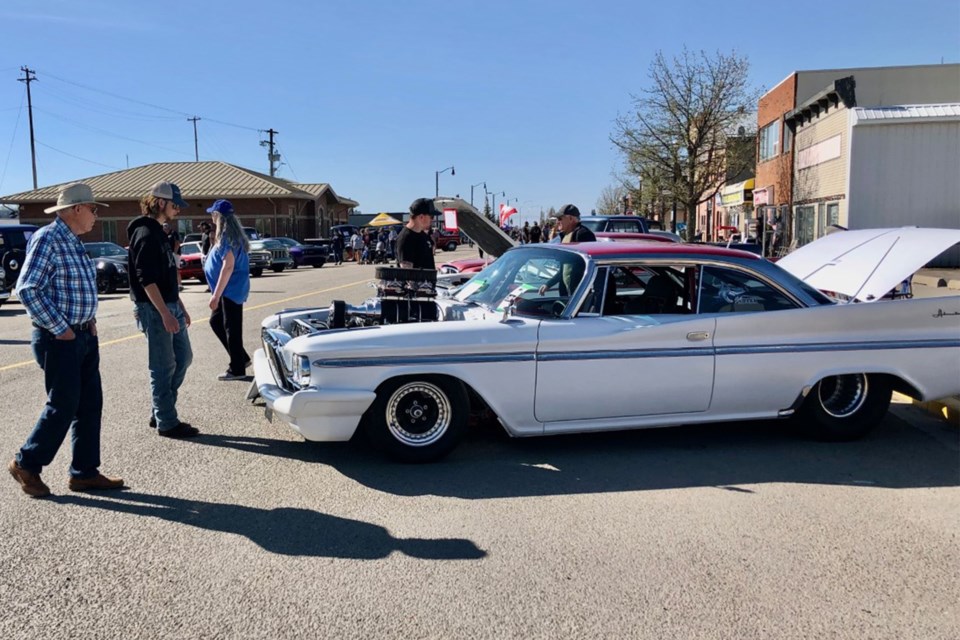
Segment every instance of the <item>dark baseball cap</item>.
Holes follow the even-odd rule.
[[[410,216],[427,215],[433,216],[440,215],[440,212],[435,207],[432,199],[426,198],[417,198],[410,206]]]
[[[561,207],[559,211],[555,213],[554,217],[559,218],[565,215],[569,215],[580,219],[581,215],[579,210],[574,204],[566,204]]]

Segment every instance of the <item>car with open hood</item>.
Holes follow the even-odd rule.
[[[344,441],[361,432],[392,457],[408,461],[430,461],[448,454],[464,436],[471,412],[493,413],[510,436],[518,437],[749,420],[792,419],[819,438],[848,440],[868,433],[885,416],[893,389],[924,401],[960,393],[960,297],[889,302],[883,305],[839,304],[788,271],[754,254],[717,247],[664,242],[609,242],[517,245],[465,202],[442,199],[437,208],[457,207],[460,226],[497,259],[461,286],[442,293],[433,287],[436,271],[378,268],[378,296],[356,306],[338,300],[325,307],[286,310],[263,319],[250,396],[263,398],[268,416],[285,421],[308,441]]]
[[[27,243],[32,235],[37,231],[38,227],[33,225],[8,224],[4,223],[0,225],[0,306],[9,299],[16,285],[26,254]]]

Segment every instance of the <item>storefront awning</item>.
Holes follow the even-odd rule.
[[[721,192],[721,205],[725,207],[737,206],[753,201],[753,192],[755,185],[755,179],[749,179],[745,181],[725,186]]]

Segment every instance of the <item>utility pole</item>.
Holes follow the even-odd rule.
[[[260,141],[261,146],[265,146],[268,147],[268,158],[270,166],[269,174],[271,177],[275,177],[276,171],[275,163],[279,160],[279,154],[275,153],[274,135],[280,133],[272,129],[264,131],[269,134],[269,141]]]
[[[199,162],[198,153],[198,148],[197,123],[201,118],[195,116],[191,118],[187,118],[187,121],[191,121],[193,124],[194,133],[195,151],[195,162]]]
[[[32,103],[30,83],[37,80],[34,70],[30,70],[27,66],[22,66],[20,70],[24,72],[25,77],[17,80],[26,83],[27,92],[28,110],[30,134],[31,153],[33,177],[33,187],[35,191],[38,187],[37,176],[34,128],[32,113]]]

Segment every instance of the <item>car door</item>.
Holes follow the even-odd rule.
[[[746,416],[773,414],[792,405],[806,380],[802,360],[821,360],[827,353],[808,353],[799,358],[789,352],[788,345],[804,340],[815,319],[795,298],[762,276],[744,268],[732,266],[704,266],[700,279],[699,312],[706,317],[714,317],[716,321],[714,344],[716,351],[716,373],[713,409],[717,414]]]
[[[652,293],[651,277],[657,273],[639,265],[598,270],[592,293],[598,299],[592,310],[587,304],[584,311],[569,319],[547,319],[541,324],[537,354],[535,413],[537,420],[548,423],[555,422],[703,412],[710,408],[714,374],[713,336],[716,318],[695,315],[692,300],[682,300],[685,288],[678,280],[675,293],[682,298],[664,313],[641,306],[645,293]],[[617,286],[616,270],[629,267],[647,275],[646,280],[627,282],[631,287]],[[623,299],[618,306],[602,301],[608,294]]]

